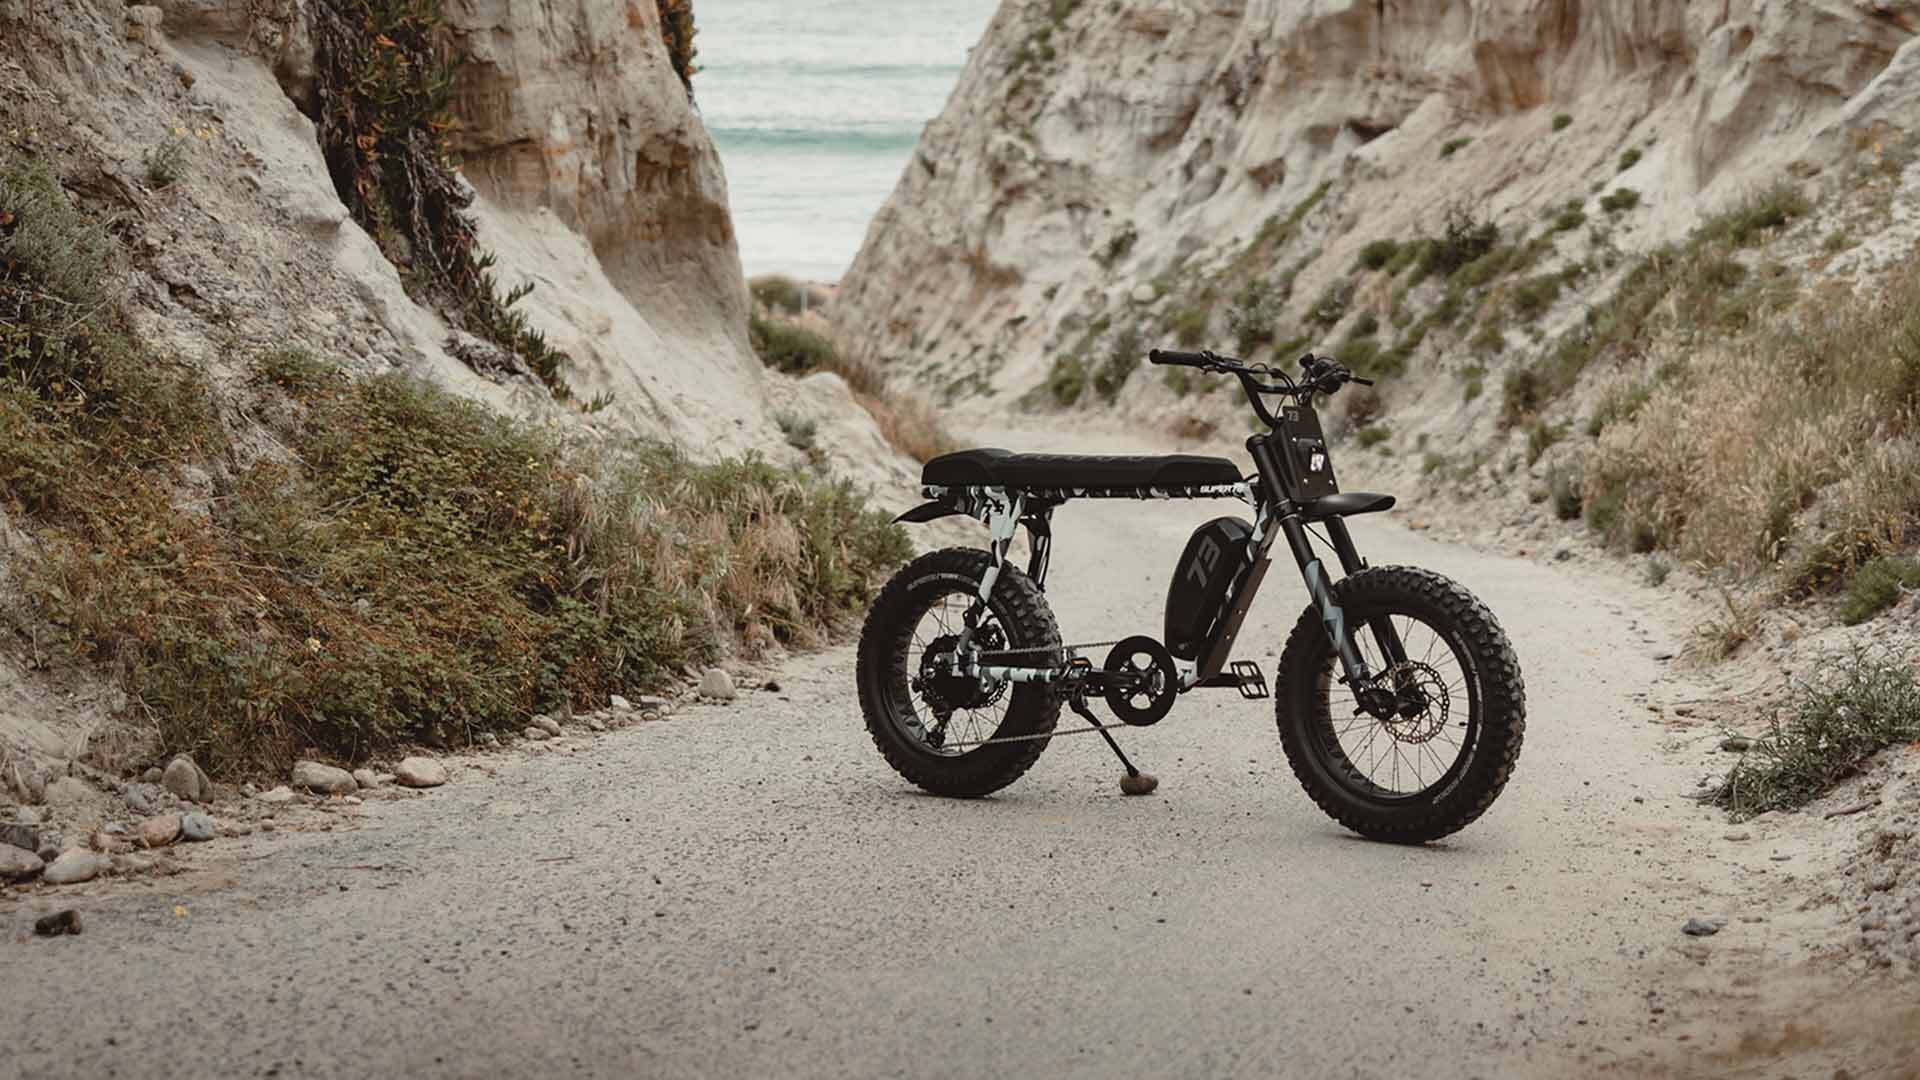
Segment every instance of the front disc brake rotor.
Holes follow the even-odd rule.
[[[1424,663],[1408,662],[1395,667],[1391,673],[1395,706],[1391,714],[1382,719],[1388,734],[1400,743],[1417,744],[1429,742],[1446,729],[1452,701],[1445,681],[1436,669]]]

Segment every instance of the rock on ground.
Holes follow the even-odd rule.
[[[432,758],[415,756],[403,759],[395,769],[396,780],[402,785],[414,788],[426,788],[439,786],[447,782],[447,772],[445,766],[439,761]]]
[[[181,820],[181,837],[190,842],[204,842],[213,840],[217,832],[215,823],[210,816],[204,813],[195,812],[184,815]]]
[[[703,674],[699,689],[700,696],[721,701],[731,701],[736,698],[737,693],[732,677],[723,669],[717,667],[709,669]]]
[[[530,741],[543,741],[551,738],[553,736],[545,729],[538,726],[530,725],[523,732],[523,736]]]
[[[371,789],[379,786],[379,777],[373,770],[365,768],[353,770],[351,775],[359,788],[364,789]]]
[[[630,700],[623,696],[618,694],[612,694],[609,700],[610,707],[617,710],[626,711],[632,710],[633,706]]]
[[[0,881],[17,882],[29,880],[40,875],[44,869],[44,863],[36,853],[8,845],[0,845]]]
[[[312,761],[300,761],[294,766],[291,781],[293,787],[320,794],[333,795],[353,794],[359,787],[352,775],[346,770]]]
[[[168,814],[154,817],[142,822],[139,828],[140,841],[148,848],[164,847],[173,843],[180,835],[182,827],[182,819],[179,815]]]
[[[111,867],[109,856],[82,849],[70,849],[61,854],[43,873],[43,880],[50,884],[60,885],[81,883],[91,880]]]
[[[188,755],[178,755],[169,761],[162,773],[160,784],[179,799],[195,802],[206,801],[211,795],[211,783],[205,774]]]
[[[557,736],[562,734],[562,728],[558,720],[551,716],[544,714],[535,716],[532,720],[532,726],[541,730],[550,736]]]
[[[256,801],[271,804],[281,804],[293,801],[296,797],[296,793],[285,784],[253,796]]]
[[[79,935],[83,929],[82,917],[76,910],[69,909],[38,919],[35,924],[35,933],[40,936]]]
[[[0,845],[37,852],[40,842],[40,830],[37,825],[16,823],[0,825]]]

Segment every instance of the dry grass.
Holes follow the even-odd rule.
[[[1920,267],[1911,266],[1857,294],[1835,287],[1751,333],[1693,355],[1679,375],[1654,387],[1636,413],[1606,426],[1587,467],[1586,500],[1617,503],[1619,514],[1608,531],[1617,540],[1642,529],[1689,561],[1753,572],[1791,556],[1810,557],[1824,551],[1843,562],[1838,572],[1908,541],[1920,510],[1920,445],[1914,440],[1920,395]]]

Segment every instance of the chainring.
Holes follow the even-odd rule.
[[[1119,720],[1130,726],[1143,727],[1155,724],[1169,713],[1178,695],[1180,686],[1179,674],[1173,658],[1165,646],[1153,638],[1137,635],[1120,641],[1107,656],[1105,671],[1110,676],[1131,675],[1130,685],[1110,685],[1104,695],[1105,702]]]

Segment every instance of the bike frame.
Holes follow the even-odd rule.
[[[1043,592],[1052,552],[1051,511],[1071,498],[1237,498],[1255,509],[1254,528],[1240,553],[1242,564],[1214,617],[1213,629],[1197,661],[1176,663],[1181,672],[1180,693],[1199,687],[1240,685],[1236,677],[1221,678],[1239,631],[1271,564],[1270,551],[1277,537],[1283,537],[1339,658],[1346,682],[1357,690],[1368,685],[1375,676],[1349,633],[1326,566],[1312,545],[1308,524],[1323,523],[1343,575],[1352,575],[1366,566],[1340,513],[1309,517],[1314,501],[1301,493],[1303,482],[1285,453],[1286,440],[1308,430],[1317,438],[1320,429],[1307,391],[1265,387],[1244,370],[1238,373],[1254,410],[1268,428],[1245,442],[1257,474],[1236,484],[1144,489],[957,487],[928,486],[922,491],[932,501],[901,516],[904,521],[926,521],[950,514],[965,514],[981,520],[989,530],[992,564],[978,587],[979,602],[970,609],[956,649],[959,672],[992,681],[1053,683],[1067,678],[1073,667],[984,664],[970,642],[981,611],[991,595],[1018,528],[1028,529],[1031,554],[1026,572]],[[1403,647],[1389,620],[1381,617],[1369,625],[1390,666],[1406,662]],[[1294,394],[1297,400],[1276,417],[1261,399],[1262,392]]]

